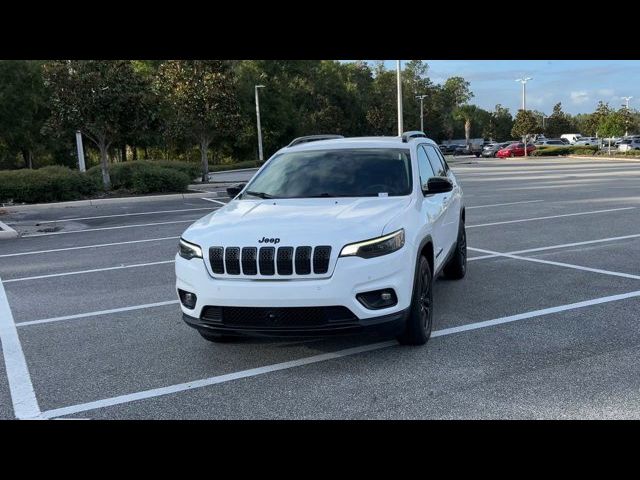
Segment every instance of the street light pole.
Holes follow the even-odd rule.
[[[263,154],[262,137],[261,128],[260,110],[259,105],[259,97],[258,88],[264,88],[264,85],[255,85],[255,97],[256,113],[257,121],[258,143],[259,161],[262,162],[264,161]]]
[[[532,80],[532,77],[522,77],[524,78],[517,79],[514,81],[519,82],[522,84],[522,109],[524,113],[526,110],[526,83],[530,80]],[[524,146],[524,156],[527,157],[527,135],[525,135],[523,140]]]
[[[628,115],[629,109],[629,102],[633,97],[634,96],[630,96],[626,97],[620,97],[625,100],[625,104],[627,113]],[[628,128],[627,121],[625,121],[625,137],[629,136],[628,135]]]
[[[424,95],[417,95],[416,98],[420,100],[420,129],[423,133],[424,131],[424,126],[423,107],[423,101],[426,96],[426,95],[422,94]]]
[[[402,96],[401,69],[401,61],[397,59],[397,94],[398,126],[398,136],[402,136],[403,130],[403,119]]]

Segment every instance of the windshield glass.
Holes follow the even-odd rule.
[[[398,196],[411,194],[411,173],[410,154],[408,149],[376,149],[347,149],[325,150],[284,153],[270,160],[266,167],[250,182],[242,195],[241,199],[262,198],[304,198],[337,197]]]

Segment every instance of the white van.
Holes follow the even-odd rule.
[[[567,139],[571,144],[577,143],[575,142],[577,141],[582,137],[581,134],[564,134],[559,138],[563,138]]]

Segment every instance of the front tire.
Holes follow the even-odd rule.
[[[464,221],[460,219],[459,231],[454,254],[443,269],[443,272],[446,277],[450,279],[461,279],[466,275],[467,257],[466,230]]]
[[[411,305],[406,323],[404,332],[398,337],[398,341],[404,345],[422,345],[426,343],[431,335],[433,319],[433,297],[432,286],[433,280],[431,270],[427,259],[421,255],[415,278]]]

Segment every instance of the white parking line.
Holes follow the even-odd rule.
[[[640,280],[640,276],[619,272],[605,270],[565,263],[546,260],[535,258],[519,256],[511,254],[498,252],[482,249],[468,247],[470,250],[512,259],[544,264],[563,267],[579,270],[626,278]]]
[[[105,247],[138,243],[160,241],[180,239],[180,236],[171,236],[169,237],[162,237],[158,238],[128,241],[100,244],[53,249],[34,251],[20,252],[0,255],[0,258],[39,254],[85,249]]]
[[[33,234],[23,235],[22,238],[42,237],[43,236],[57,235],[77,233],[82,233],[109,230],[129,228],[144,227],[160,225],[164,225],[184,223],[192,223],[196,220],[179,220],[177,221],[172,221],[143,224],[128,225],[120,226],[106,227],[69,231],[64,231],[44,233]]]
[[[215,199],[209,198],[202,198],[202,200],[205,200],[210,202],[217,203],[223,205],[227,205],[227,202],[223,202]]]
[[[633,234],[631,235],[622,236],[579,242],[577,242],[541,247],[515,251],[506,252],[507,254],[514,255],[546,251],[556,249],[595,244],[631,239],[640,238],[640,234]],[[495,258],[502,255],[492,254],[490,255],[486,255],[468,258],[468,261],[475,260],[479,260],[491,258]]]
[[[538,217],[523,219],[504,221],[480,224],[471,225],[467,225],[466,228],[470,228],[490,226],[517,223],[534,221],[566,217],[595,214],[634,209],[637,207],[621,207],[623,208],[608,209],[575,213],[550,216]]]
[[[130,213],[120,214],[106,215],[87,217],[82,217],[65,219],[42,221],[38,222],[39,224],[43,224],[65,222],[87,220],[107,218],[124,217],[128,216],[145,215],[172,213],[184,212],[191,211],[210,210],[210,207],[201,207],[197,208],[180,209],[172,210],[156,211],[148,212]]]
[[[48,419],[146,399],[153,398],[232,381],[311,364],[386,348],[397,345],[397,341],[387,341],[378,343],[326,353],[304,358],[236,372],[139,392],[117,396],[100,400],[54,409],[43,412],[40,417]],[[432,337],[438,337],[475,330],[575,309],[632,298],[640,297],[640,290],[623,294],[615,295],[518,314],[441,330],[437,330],[432,333]]]
[[[40,410],[34,390],[27,364],[17,332],[16,325],[0,278],[0,338],[10,393],[16,418],[20,419],[37,418],[40,414]]]
[[[44,324],[62,321],[72,320],[90,317],[106,315],[117,313],[132,311],[169,305],[174,305],[179,303],[178,299],[174,300],[152,303],[118,308],[84,313],[64,316],[55,317],[44,319],[16,323],[16,327],[20,327]]]
[[[137,264],[114,266],[116,267],[108,267],[102,268],[68,272],[35,276],[17,278],[1,281],[5,284],[9,283],[33,280],[48,278],[59,277],[82,274],[108,271],[141,267],[151,266],[165,264],[174,263],[174,260],[168,260],[166,261],[161,261]]]
[[[543,202],[545,200],[531,200],[527,201],[522,201],[505,203],[493,204],[486,205],[470,206],[466,207],[467,210],[471,209],[482,208],[494,207],[503,206],[515,205],[533,203]]]

